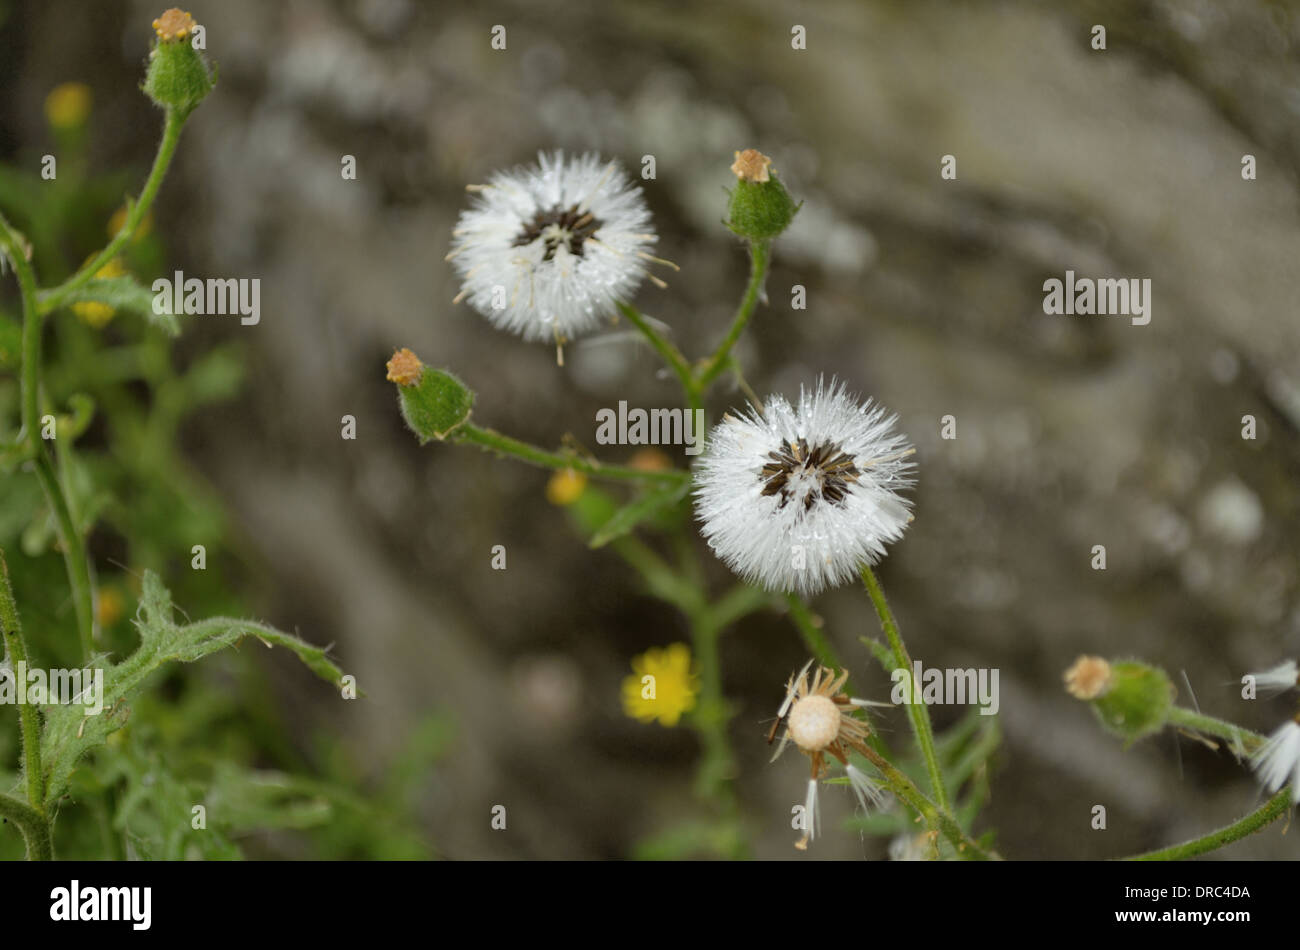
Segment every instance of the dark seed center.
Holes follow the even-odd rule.
[[[770,452],[767,457],[770,461],[763,466],[759,477],[764,484],[761,494],[765,496],[780,495],[779,508],[784,508],[795,495],[797,488],[804,488],[803,505],[805,511],[810,510],[819,498],[842,507],[850,484],[855,483],[861,473],[851,456],[845,453],[837,443],[822,443],[810,450],[805,437],[785,444],[777,451]]]
[[[527,246],[540,238],[545,240],[544,262],[552,260],[558,248],[565,244],[569,252],[578,257],[584,256],[584,242],[597,232],[603,223],[588,211],[579,211],[578,204],[565,209],[557,207],[546,211],[539,211],[532,220],[526,224],[513,243],[513,247]]]

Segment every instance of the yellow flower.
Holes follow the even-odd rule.
[[[95,301],[86,301],[72,304],[70,309],[86,324],[94,328],[102,328],[113,318],[115,311],[110,305]],[[107,263],[96,272],[95,278],[107,278],[120,277],[126,275],[127,271],[115,257]]]
[[[587,483],[587,476],[583,473],[568,469],[554,473],[546,486],[546,498],[553,504],[561,506],[571,505],[582,495]]]
[[[48,95],[45,101],[45,113],[51,126],[60,129],[72,129],[80,126],[87,120],[91,107],[92,95],[89,86],[78,82],[68,82],[56,86]]]
[[[699,690],[698,677],[691,669],[691,653],[689,647],[681,642],[662,648],[653,648],[632,660],[633,675],[625,678],[622,685],[622,701],[625,713],[630,717],[649,724],[657,718],[662,725],[671,727],[677,724],[682,714],[693,708]]]

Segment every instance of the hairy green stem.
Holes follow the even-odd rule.
[[[952,815],[945,809],[939,807],[925,795],[908,777],[871,748],[865,747],[857,750],[874,765],[894,793],[906,804],[919,814],[931,829],[939,832],[952,843],[961,857],[982,860],[998,860],[1001,856],[984,848],[967,835]]]
[[[702,393],[723,371],[727,365],[732,349],[744,331],[755,309],[763,288],[770,260],[770,243],[766,241],[755,241],[750,244],[751,266],[750,278],[744,295],[725,337],[713,354],[699,368],[695,378],[696,384]]]
[[[1254,752],[1266,740],[1260,734],[1223,720],[1180,707],[1174,706],[1169,711],[1168,720],[1170,724],[1216,736],[1232,743],[1234,747],[1247,754]]]
[[[19,716],[25,779],[31,814],[21,814],[13,819],[22,829],[28,845],[28,858],[48,860],[51,856],[51,835],[44,802],[44,777],[41,760],[39,714],[34,706],[26,702],[19,704]],[[0,634],[3,638],[6,658],[15,677],[28,663],[28,655],[21,629],[17,607],[13,595],[3,551],[0,551]]]
[[[951,809],[945,784],[935,748],[933,730],[927,707],[916,694],[918,684],[913,683],[909,694],[907,706],[914,733],[924,758],[935,801],[942,812],[951,816]],[[860,570],[863,582],[875,608],[891,649],[896,667],[905,670],[908,677],[912,677],[912,663],[882,589],[871,567],[864,563]]]
[[[728,732],[728,726],[731,715],[722,687],[719,641],[722,628],[712,621],[706,607],[689,616],[693,651],[699,672],[700,690],[691,721],[700,737],[703,749],[696,784],[701,796],[717,805],[727,822],[737,821],[737,803],[732,782],[736,769]]]
[[[21,234],[0,214],[0,250],[11,263],[18,281],[22,306],[21,399],[21,418],[25,440],[34,445],[39,429],[39,370],[41,347],[41,321],[36,306],[37,287],[34,272],[27,256],[29,246]]]
[[[684,356],[676,346],[651,326],[637,308],[628,303],[618,302],[616,306],[620,313],[638,329],[678,378],[688,402],[689,407],[692,411],[701,407],[701,391],[694,378],[690,365]]]
[[[53,855],[49,824],[44,815],[19,800],[0,793],[0,817],[12,822],[17,826],[23,835],[27,846],[27,856],[30,861],[52,861]]]
[[[596,478],[618,481],[647,481],[667,484],[684,482],[690,478],[689,472],[680,469],[662,470],[639,469],[607,464],[568,453],[552,452],[486,428],[479,427],[467,422],[455,430],[451,438],[458,442],[474,444],[486,450],[510,456],[531,464],[554,469],[571,469]]]
[[[43,315],[54,311],[74,292],[93,279],[100,269],[116,256],[136,232],[153,204],[174,155],[187,116],[170,107],[166,113],[163,135],[151,169],[139,198],[130,208],[123,225],[105,248],[61,285],[43,293],[39,298],[38,312]]]
[[[21,361],[21,405],[23,437],[34,457],[35,472],[48,502],[55,513],[57,531],[71,588],[83,661],[87,663],[93,651],[94,630],[93,591],[83,540],[72,519],[66,495],[49,454],[40,436],[40,396],[42,319],[36,308],[37,291],[34,273],[26,257],[26,243],[5,219],[0,215],[0,245],[13,265],[19,283],[23,315],[23,335]]]
[[[1129,857],[1124,860],[1147,861],[1181,860],[1210,852],[1241,839],[1261,829],[1289,812],[1292,806],[1290,786],[1285,786],[1262,806],[1232,824],[1181,844]]]

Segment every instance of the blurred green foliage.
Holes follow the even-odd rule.
[[[78,766],[56,807],[55,850],[60,858],[223,859],[278,856],[312,858],[425,858],[434,852],[416,817],[417,800],[451,739],[449,722],[435,714],[411,734],[397,759],[375,779],[363,778],[363,765],[324,717],[310,725],[314,739],[290,734],[260,652],[248,649],[153,673],[145,691],[131,697],[129,721]],[[46,404],[59,407],[58,465],[76,527],[83,533],[98,579],[99,644],[119,663],[142,643],[132,620],[146,570],[157,573],[188,617],[246,616],[239,585],[250,575],[248,560],[215,492],[180,449],[186,421],[207,407],[236,397],[244,375],[243,347],[235,342],[181,358],[167,327],[138,291],[166,268],[162,237],[147,221],[118,260],[93,283],[95,304],[75,297],[46,321],[42,380]],[[92,171],[90,144],[94,121],[88,88],[71,84],[57,88],[45,104],[51,141],[41,150],[57,157],[56,177],[42,178],[42,154],[20,155],[20,168],[0,164],[0,208],[32,244],[31,263],[46,287],[64,280],[121,226],[130,175]],[[49,668],[81,666],[75,616],[52,510],[16,444],[20,421],[21,307],[11,273],[0,280],[0,549],[5,550],[33,665]],[[17,716],[0,708],[0,789],[21,797]],[[13,829],[0,829],[0,858],[22,857],[23,840]],[[206,570],[191,570],[192,545],[206,546]]]

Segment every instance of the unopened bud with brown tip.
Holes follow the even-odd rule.
[[[166,11],[151,23],[158,41],[151,53],[143,90],[160,107],[174,111],[182,118],[188,116],[211,91],[215,81],[214,73],[204,57],[187,39],[199,28],[189,13],[173,8]]]
[[[792,199],[771,167],[771,159],[753,148],[735,152],[731,170],[737,177],[736,188],[731,192],[726,224],[734,233],[754,243],[765,243],[778,236],[788,227],[799,207]]]
[[[445,371],[426,367],[410,349],[402,348],[387,362],[387,380],[397,383],[400,408],[404,419],[422,443],[432,440],[445,440],[468,422],[475,395],[456,377]]]
[[[1071,694],[1091,705],[1103,727],[1129,744],[1158,731],[1167,723],[1175,692],[1173,685],[1163,670],[1135,660],[1108,661],[1097,657],[1081,656],[1065,675],[1066,687]]]

